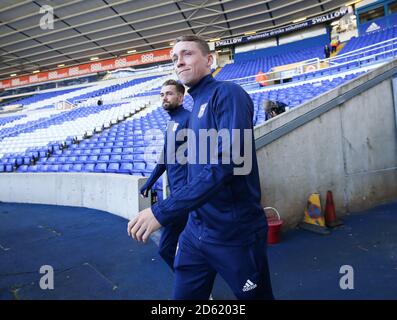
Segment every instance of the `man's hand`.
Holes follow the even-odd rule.
[[[154,216],[151,208],[147,208],[138,213],[138,215],[128,223],[127,231],[129,236],[136,240],[140,242],[146,243],[150,235],[154,232],[161,228],[161,225]]]
[[[143,189],[145,190],[141,190],[140,194],[141,192],[141,197],[143,198],[147,198],[149,194],[149,190],[151,189]]]

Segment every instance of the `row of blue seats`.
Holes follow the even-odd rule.
[[[381,42],[397,37],[397,26],[393,26],[388,28],[383,29],[367,34],[362,35],[358,37],[354,37],[349,40],[338,54],[343,54],[352,51],[372,45]]]
[[[69,155],[92,154],[117,154],[126,153],[124,154],[131,153],[144,153],[147,145],[138,145],[134,144],[135,145],[121,147],[119,146],[108,147],[110,146],[99,147],[97,144],[95,147],[91,148],[88,147],[83,149],[66,149],[59,152],[54,152],[57,156],[58,154]],[[151,144],[150,147],[155,145],[160,146],[164,145],[159,143],[160,144]]]
[[[144,140],[150,137],[158,137],[162,136],[164,131],[166,127],[166,122],[164,125],[157,127],[153,128],[149,128],[146,130],[132,131],[128,131],[112,132],[111,134],[107,134],[100,137],[97,137],[88,141],[88,143],[108,142],[115,141],[127,141]]]
[[[297,81],[308,80],[318,77],[328,76],[333,75],[353,69],[359,67],[359,63],[357,62],[351,62],[351,63],[339,66],[334,66],[329,68],[325,70],[320,70],[300,75],[296,76],[293,76],[293,81]]]
[[[26,117],[26,115],[20,115],[16,116],[11,116],[0,118],[0,127],[4,125],[20,119]]]
[[[302,85],[287,88],[264,92],[258,92],[251,95],[254,105],[254,125],[259,125],[265,121],[265,113],[263,109],[263,102],[266,100],[270,100],[284,102],[289,108],[293,108],[331,89],[364,73],[364,71],[344,76],[343,78],[339,77],[330,80],[323,80],[318,85],[310,83]]]
[[[32,147],[27,149],[22,153],[17,153],[5,154],[0,160],[0,164],[9,164],[14,165],[29,164],[33,158],[47,157],[49,153],[62,153],[61,145],[66,146],[71,144],[71,137],[67,137],[66,141],[61,142],[57,141],[53,141],[49,143],[45,146],[37,147]]]
[[[95,91],[83,94],[69,99],[69,101],[73,103],[91,98],[98,97],[102,96],[102,95],[114,92],[131,86],[134,86],[140,83],[154,79],[161,76],[155,75],[157,76],[152,76],[141,78],[133,79],[124,83],[120,84],[113,85],[103,88],[99,89]]]
[[[66,111],[59,114],[53,115],[49,117],[44,117],[37,120],[26,123],[13,126],[8,128],[0,129],[0,137],[8,136],[9,137],[16,136],[22,133],[29,133],[39,129],[47,128],[53,125],[58,125],[66,122],[73,121],[80,118],[119,106],[120,103],[116,104],[111,104],[99,106],[82,108],[75,109],[70,111]]]
[[[138,175],[142,175],[146,176],[150,175],[152,168],[151,170],[147,170],[139,163],[135,165],[131,163],[122,163],[115,162],[111,163],[79,163],[73,164],[69,163],[63,164],[52,164],[22,165],[17,168],[17,172],[95,172],[120,173]],[[0,172],[12,172],[13,169],[10,170],[10,165],[0,165]]]
[[[64,89],[60,89],[60,90],[42,93],[31,93],[34,95],[27,97],[29,98],[23,98],[19,100],[13,102],[12,104],[18,104],[27,105],[51,98],[61,95],[65,94],[82,89],[83,89],[81,86],[80,88]]]
[[[84,163],[119,162],[123,163],[126,162],[145,162],[146,158],[143,153],[139,153],[135,154],[114,154],[88,155],[60,156],[56,156],[48,158],[40,158],[37,162],[37,164],[53,164],[76,163]]]
[[[126,146],[132,146],[132,143],[142,143],[143,141],[154,140],[163,140],[163,135],[158,134],[154,135],[148,133],[144,135],[140,135],[136,136],[132,134],[124,135],[122,134],[114,136],[101,138],[97,140],[90,140],[84,143],[77,144],[77,145],[72,147],[73,149],[100,146],[100,147],[109,146],[113,146],[116,144],[121,147]],[[159,128],[159,133],[162,132]]]
[[[239,78],[251,76],[255,76],[259,71],[268,72],[272,67],[284,65],[314,58],[321,58],[323,54],[323,47],[313,47],[315,48],[310,48],[286,53],[272,56],[265,57],[261,57],[241,62],[237,62],[225,65],[219,73],[215,77],[216,79],[221,80],[226,80]],[[251,79],[247,81],[253,81]]]

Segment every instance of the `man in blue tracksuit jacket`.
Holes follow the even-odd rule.
[[[184,36],[177,38],[173,50],[173,61],[176,72],[181,82],[190,88],[189,93],[193,98],[194,104],[189,124],[188,147],[188,183],[164,201],[142,211],[129,222],[127,231],[136,240],[146,242],[149,235],[163,225],[167,225],[187,210],[190,212],[187,225],[180,237],[174,265],[175,272],[174,299],[208,299],[213,285],[216,273],[220,274],[228,284],[238,299],[273,299],[266,251],[267,245],[267,223],[260,201],[261,197],[259,177],[253,134],[253,104],[248,94],[238,85],[228,82],[219,82],[211,77],[210,68],[213,60],[206,42],[198,36]],[[201,133],[209,130],[220,132],[229,132],[230,143],[223,145],[224,137],[216,139],[217,163],[207,151],[213,150],[214,144],[206,147],[207,154],[198,146],[206,139]],[[243,162],[237,160],[243,154]]]
[[[185,143],[187,139],[180,141],[176,139],[178,133],[182,130],[187,128],[190,115],[190,112],[182,106],[185,90],[184,86],[180,83],[174,80],[167,80],[162,86],[160,94],[163,108],[167,111],[170,117],[167,127],[162,159],[157,164],[150,176],[140,191],[143,196],[147,197],[149,193],[155,183],[166,170],[171,194],[175,193],[178,189],[185,185],[187,180],[187,165],[178,163],[175,158],[175,151]],[[186,225],[188,214],[177,216],[171,223],[163,228],[159,244],[159,254],[173,271],[173,266],[178,239],[180,234]],[[174,146],[167,142],[167,136],[173,138]]]

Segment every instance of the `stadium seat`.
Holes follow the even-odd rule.
[[[88,163],[84,165],[81,171],[88,172],[93,172],[95,167],[95,164],[91,163]]]
[[[106,172],[107,170],[107,164],[105,163],[99,163],[95,165],[94,171],[97,172]]]
[[[107,168],[107,172],[111,173],[115,173],[119,172],[120,164],[118,163],[109,163],[109,164]]]
[[[133,166],[132,163],[122,163],[118,171],[120,173],[124,173],[131,174],[132,170],[133,170]]]

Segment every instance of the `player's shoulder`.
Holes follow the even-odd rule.
[[[217,81],[218,85],[218,87],[223,89],[226,90],[244,90],[241,86],[231,81]]]
[[[183,122],[187,123],[189,120],[191,113],[190,111],[184,108],[183,108],[181,116],[182,122]]]
[[[217,95],[231,97],[231,96],[238,97],[247,97],[247,92],[239,85],[231,81],[218,81],[218,83],[216,91]]]
[[[192,111],[187,110],[189,109],[183,108],[182,111],[183,116],[185,117],[189,117],[191,112]]]

